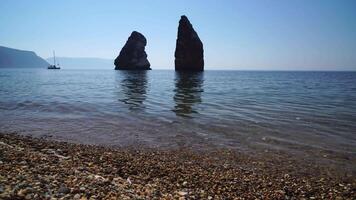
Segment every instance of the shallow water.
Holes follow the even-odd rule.
[[[156,70],[140,72],[105,70],[64,70],[26,69],[0,69],[0,131],[17,132],[39,136],[48,136],[58,140],[119,146],[140,145],[152,147],[191,147],[195,148],[222,147],[244,150],[252,150],[256,148],[295,151],[314,149],[356,155],[356,72],[288,72],[206,71],[202,73],[177,73],[173,71]]]

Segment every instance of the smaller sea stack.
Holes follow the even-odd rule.
[[[178,30],[178,35],[176,43],[175,58],[175,71],[204,71],[203,45],[198,35],[190,22],[187,17],[183,15],[180,20]]]
[[[126,43],[120,52],[119,56],[116,58],[114,62],[115,66],[115,70],[151,70],[149,61],[148,61],[146,52],[145,51],[145,47],[147,43],[147,41],[143,34],[140,33],[136,31],[133,31],[128,39]]]

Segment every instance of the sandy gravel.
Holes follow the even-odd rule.
[[[356,181],[355,174],[331,169],[327,166],[301,160],[285,154],[246,155],[245,153],[231,151],[222,149],[202,152],[198,152],[187,149],[164,150],[158,149],[111,148],[52,141],[44,139],[27,137],[14,134],[0,134],[0,199],[162,199],[356,199]]]

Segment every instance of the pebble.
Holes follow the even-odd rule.
[[[58,193],[65,194],[70,193],[70,189],[65,186],[62,185],[58,190]]]
[[[25,197],[26,200],[32,200],[34,197],[34,195],[32,194],[27,194]]]
[[[23,197],[26,195],[27,190],[23,189],[20,189],[17,193],[18,196]]]
[[[184,196],[188,194],[188,193],[183,191],[179,191],[178,193],[180,196]]]
[[[0,199],[74,199],[78,200],[99,199],[284,199],[310,199],[310,197],[317,199],[354,199],[354,176],[338,176],[328,169],[316,167],[310,163],[296,162],[291,157],[275,154],[272,150],[261,157],[253,157],[231,151],[221,150],[212,153],[206,152],[199,153],[186,149],[163,151],[155,149],[141,149],[135,150],[110,148],[87,145],[72,144],[18,136],[0,134],[0,143],[5,144],[11,144],[12,148],[7,145],[0,145],[0,150],[3,163],[0,167]],[[71,159],[60,159],[62,155]],[[54,152],[60,155],[60,157],[54,156]]]

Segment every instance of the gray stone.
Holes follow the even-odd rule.
[[[58,193],[63,194],[65,194],[70,193],[70,189],[63,185],[61,185],[58,191]]]

